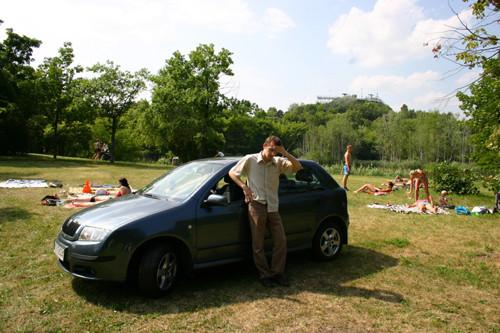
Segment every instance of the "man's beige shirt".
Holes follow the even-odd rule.
[[[267,204],[267,212],[277,212],[279,204],[278,190],[279,184],[279,174],[289,174],[293,173],[293,166],[290,161],[282,157],[275,157],[269,162],[266,164],[262,156],[262,152],[259,153],[246,155],[231,170],[236,176],[240,177],[244,172],[247,176],[247,185],[257,197],[252,199],[260,203]]]

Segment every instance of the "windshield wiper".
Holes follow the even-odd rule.
[[[144,196],[156,199],[163,200],[168,200],[168,199],[151,193],[143,193]]]

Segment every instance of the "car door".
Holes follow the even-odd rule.
[[[251,235],[248,220],[248,208],[244,201],[241,188],[235,186],[230,188],[234,191],[241,191],[241,195],[238,193],[218,193],[224,186],[228,189],[230,184],[221,179],[215,187],[211,191],[206,193],[205,199],[213,192],[224,195],[231,199],[226,206],[208,206],[201,204],[197,206],[197,224],[196,228],[197,242],[196,248],[197,252],[196,257],[196,264],[199,266],[205,266],[217,261],[231,261],[240,259],[251,255]]]
[[[324,187],[314,170],[309,165],[303,165],[303,169],[288,176],[285,181],[284,175],[281,176],[280,181],[279,196],[280,204],[279,209],[287,238],[287,245],[289,248],[309,246],[311,241],[311,233],[316,223],[317,216],[317,212],[326,201],[321,198],[324,196]]]

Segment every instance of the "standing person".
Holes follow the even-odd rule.
[[[352,163],[352,158],[351,154],[352,150],[352,145],[348,145],[347,148],[347,150],[344,156],[345,162],[344,168],[343,169],[343,173],[344,175],[342,185],[345,190],[348,191],[348,188],[346,187],[348,176],[350,175]]]
[[[101,160],[105,159],[106,156],[109,155],[109,146],[107,142],[108,141],[104,141],[104,142],[102,146],[102,153]]]
[[[236,184],[243,189],[245,200],[248,204],[248,215],[252,236],[253,259],[260,276],[261,283],[266,287],[272,288],[274,283],[288,287],[291,283],[283,276],[286,260],[287,245],[282,222],[278,209],[279,202],[278,191],[280,174],[291,174],[295,170],[299,170],[303,168],[294,156],[285,150],[280,139],[275,136],[270,136],[265,141],[261,152],[244,156],[230,171],[229,174]],[[264,238],[266,227],[269,229],[274,242],[272,253],[271,268],[268,263],[265,255]],[[240,178],[244,172],[247,177],[246,185]],[[278,153],[284,157],[276,157]]]
[[[429,196],[428,183],[428,179],[425,173],[420,169],[415,169],[417,170],[412,170],[410,173],[410,190],[408,193],[407,191],[408,197],[411,197],[412,189],[413,191],[413,186],[415,186],[415,199],[416,203],[418,201],[419,193],[419,188],[423,185],[427,200],[429,200],[430,194]]]
[[[93,154],[92,159],[99,159],[100,157],[100,143],[99,139],[96,139],[94,143],[94,156]]]

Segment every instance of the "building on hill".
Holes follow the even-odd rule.
[[[353,94],[351,95],[343,92],[342,97],[324,96],[317,96],[317,102],[320,103],[329,103],[335,100],[342,99],[350,99],[364,101],[371,101],[384,104],[384,102],[378,97],[378,93],[375,97],[373,94],[368,94],[367,97],[363,98],[358,98],[357,94]]]

